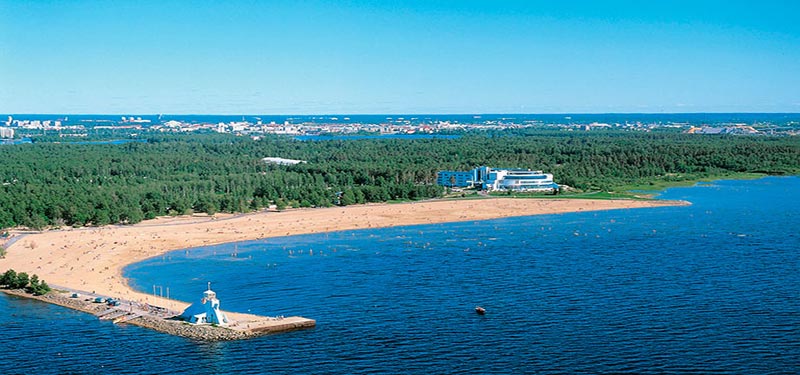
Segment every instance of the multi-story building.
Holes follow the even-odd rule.
[[[453,187],[480,187],[484,190],[490,191],[495,190],[510,190],[519,191],[542,190],[554,190],[558,189],[558,185],[553,181],[553,175],[527,169],[498,169],[482,166],[469,171],[440,171],[437,176],[437,184],[442,186]]]
[[[541,171],[534,171],[523,169],[491,169],[483,183],[483,190],[512,190],[516,191],[539,190],[553,190],[558,189],[558,185],[553,181],[553,174],[546,174]]]
[[[0,127],[0,139],[10,139],[14,138],[14,129],[10,128],[2,127]]]
[[[453,187],[469,187],[473,186],[476,180],[475,174],[475,170],[470,171],[442,171],[438,172],[437,177],[437,184],[442,186]]]

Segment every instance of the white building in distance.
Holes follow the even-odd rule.
[[[285,165],[294,165],[302,163],[307,163],[307,162],[303,160],[287,159],[276,157],[266,157],[261,160],[268,164]]]
[[[2,127],[0,127],[0,139],[10,139],[14,138],[14,129],[10,128]]]

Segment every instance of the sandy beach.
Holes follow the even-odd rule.
[[[687,204],[686,202],[662,201],[560,199],[524,199],[494,198],[477,200],[431,201],[397,204],[375,204],[341,207],[289,210],[281,212],[261,212],[243,215],[220,215],[215,218],[198,216],[150,220],[136,225],[56,230],[26,235],[8,247],[6,259],[0,259],[0,270],[12,269],[36,275],[51,284],[76,290],[93,291],[107,296],[160,306],[179,312],[190,303],[157,297],[131,289],[122,274],[122,269],[127,265],[179,249],[232,242],[282,236],[344,230],[463,221],[474,221],[516,216],[616,209],[627,209]],[[230,314],[233,319],[247,320],[245,314]]]

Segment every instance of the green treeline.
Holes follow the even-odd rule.
[[[481,165],[539,169],[554,173],[556,182],[584,190],[609,190],[635,184],[689,180],[748,172],[795,175],[800,169],[800,141],[795,137],[722,137],[659,133],[604,132],[569,133],[557,131],[520,130],[489,133],[467,133],[456,139],[386,139],[299,141],[283,137],[266,137],[256,141],[249,138],[224,135],[169,135],[150,138],[147,143],[81,145],[64,143],[41,143],[0,147],[0,228],[23,226],[41,228],[50,225],[103,225],[111,223],[133,223],[160,215],[194,212],[244,212],[276,204],[278,208],[341,205],[402,199],[418,199],[442,196],[444,189],[435,185],[436,172],[440,170],[467,170]],[[307,164],[288,166],[267,165],[261,161],[264,156],[306,160]]]
[[[39,277],[35,274],[31,276],[24,272],[16,273],[12,268],[0,275],[0,287],[11,289],[24,289],[29,293],[36,295],[43,295],[51,291],[51,289],[47,283],[43,280],[39,280]]]

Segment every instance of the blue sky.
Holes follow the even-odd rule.
[[[79,1],[0,1],[0,113],[108,113],[237,114],[428,113],[723,112],[800,112],[800,1],[468,1]]]

